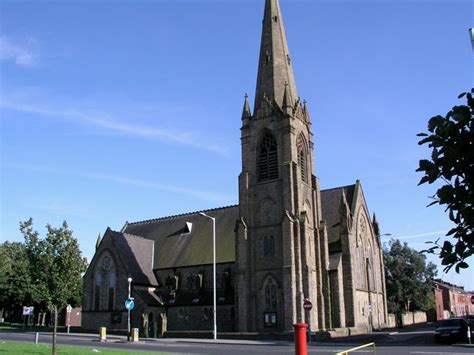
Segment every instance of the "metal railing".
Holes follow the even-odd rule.
[[[376,353],[376,351],[375,342],[371,342],[373,343],[370,343],[356,347],[346,350],[339,352],[338,352],[334,355],[347,355],[351,352],[364,348],[372,346],[373,348],[373,354],[375,355]]]

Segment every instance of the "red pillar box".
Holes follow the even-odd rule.
[[[307,355],[307,351],[306,334],[308,325],[304,323],[298,323],[293,325],[293,326],[295,330],[295,354],[298,355]]]

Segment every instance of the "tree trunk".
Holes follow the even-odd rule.
[[[56,345],[57,327],[58,316],[57,311],[57,307],[56,304],[53,308],[54,316],[54,325],[53,329],[52,346],[52,355],[56,355]]]

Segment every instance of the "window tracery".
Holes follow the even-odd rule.
[[[307,161],[307,154],[306,143],[303,135],[301,133],[298,138],[297,144],[298,156],[298,163],[302,180],[305,182],[308,182]]]
[[[278,163],[277,144],[275,139],[271,133],[267,131],[262,137],[258,146],[257,169],[257,175],[258,181],[264,181],[276,179],[278,178]]]

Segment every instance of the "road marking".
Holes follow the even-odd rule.
[[[444,352],[428,352],[419,351],[415,352],[410,352],[410,354],[433,354],[440,355],[438,354],[444,355],[448,353]],[[455,353],[449,352],[450,355],[464,355],[468,353]]]

